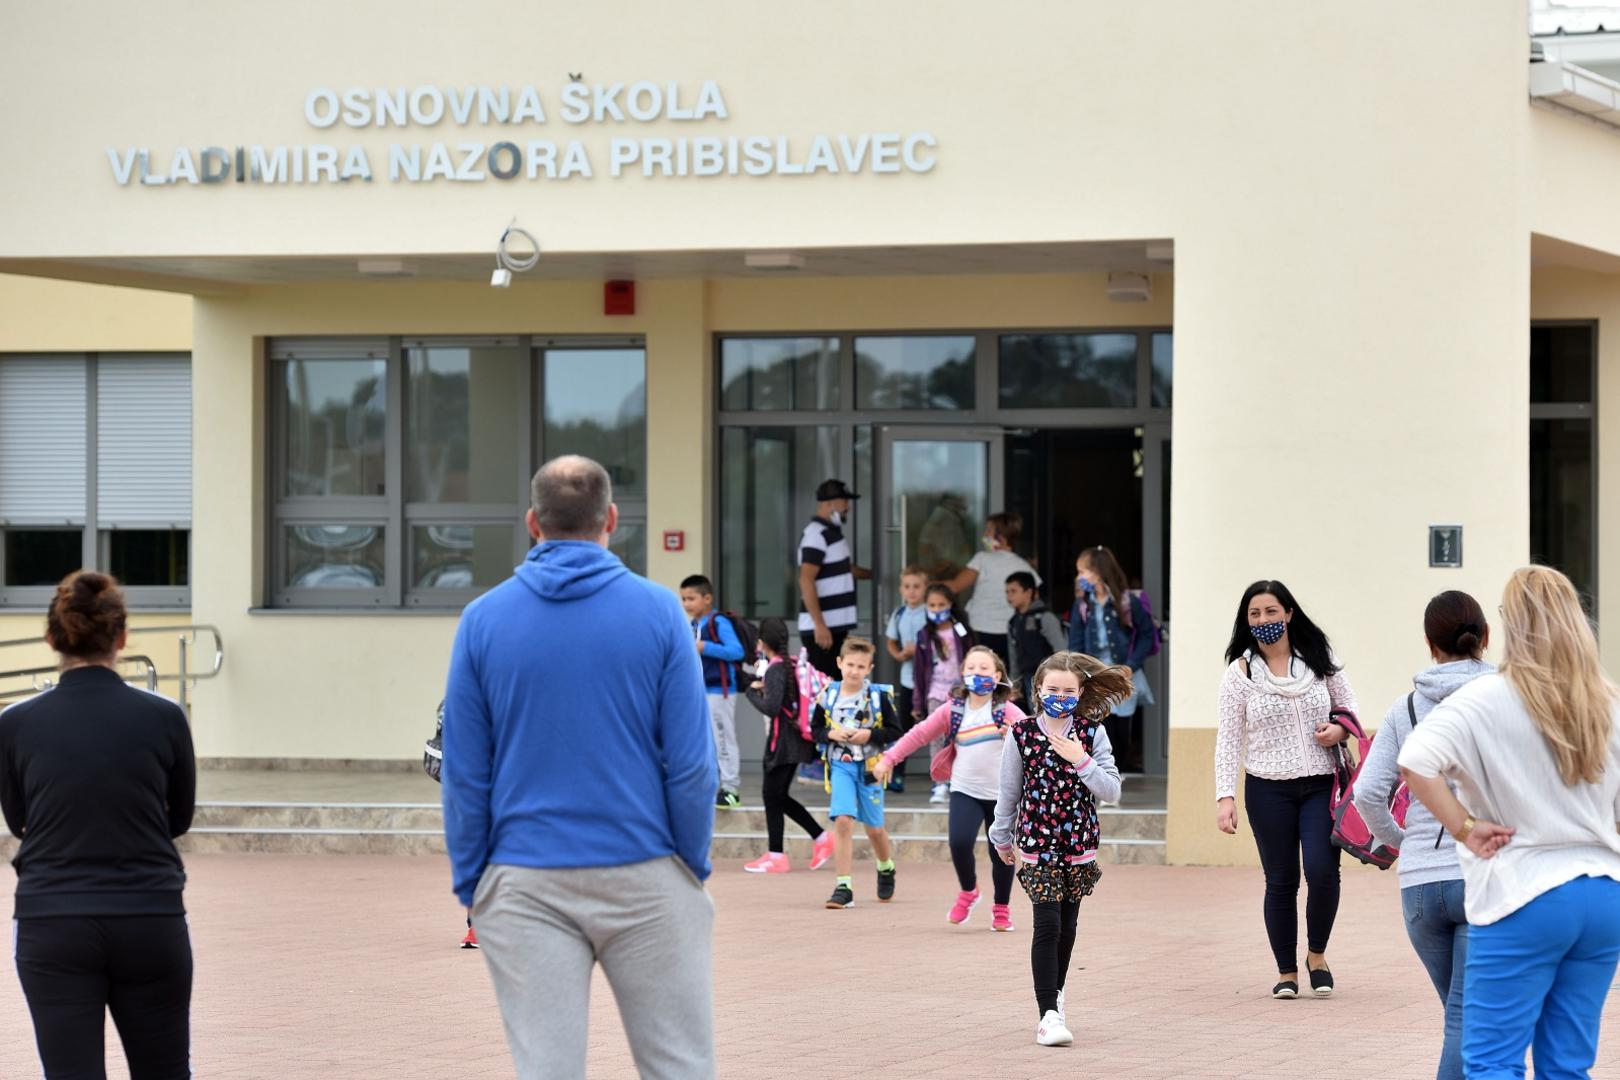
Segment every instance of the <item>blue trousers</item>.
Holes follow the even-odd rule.
[[[1459,878],[1408,887],[1402,890],[1402,906],[1408,935],[1444,1006],[1444,1041],[1436,1074],[1437,1080],[1463,1080],[1462,1040],[1465,967],[1470,933],[1464,909],[1465,883]]]
[[[1465,979],[1463,1054],[1468,1080],[1523,1080],[1526,1049],[1533,1046],[1536,1080],[1570,1080],[1587,1077],[1597,1051],[1601,1014],[1620,956],[1620,882],[1607,878],[1582,877],[1549,891],[1496,923],[1471,927]]]

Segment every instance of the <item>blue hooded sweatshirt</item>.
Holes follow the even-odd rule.
[[[689,625],[673,593],[631,573],[616,556],[593,542],[555,541],[536,546],[511,578],[467,606],[455,636],[444,710],[442,796],[454,892],[469,907],[480,877],[490,863],[542,868],[612,867],[676,854],[700,880],[708,877],[717,761],[704,684]]]

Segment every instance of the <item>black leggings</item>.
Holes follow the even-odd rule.
[[[962,792],[951,791],[949,803],[949,849],[962,892],[976,889],[976,840],[980,830],[987,832],[994,819],[995,801],[977,799]],[[992,870],[994,904],[1008,904],[1014,878],[1014,868],[1001,860],[992,847],[986,846]]]
[[[1310,953],[1326,952],[1340,900],[1340,849],[1331,843],[1331,775],[1278,781],[1247,776],[1245,786],[1246,812],[1256,842],[1265,875],[1264,921],[1279,973],[1297,973],[1298,916],[1297,903],[1303,854],[1304,877],[1309,887],[1306,906],[1307,944]]]
[[[768,767],[764,773],[762,791],[768,829],[768,852],[783,853],[785,840],[785,817],[790,817],[808,833],[813,841],[824,831],[808,810],[792,796],[791,790],[799,765],[789,763]]]
[[[16,968],[33,1020],[38,1048],[47,1080],[105,1080],[104,1026],[108,1009],[120,1035],[132,1080],[184,1080],[191,1076],[189,1057],[189,1010],[194,966],[185,916],[152,916],[27,918],[16,922]]]
[[[1064,989],[1075,943],[1080,900],[1064,901],[1034,902],[1031,964],[1039,1018],[1057,1008],[1057,995]]]

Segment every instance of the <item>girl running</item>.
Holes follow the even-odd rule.
[[[799,724],[800,703],[798,683],[787,656],[788,632],[784,620],[772,617],[761,621],[758,641],[766,663],[760,676],[745,692],[750,703],[767,719],[762,792],[768,832],[768,852],[743,867],[749,873],[785,873],[791,869],[785,850],[785,819],[789,817],[807,832],[814,844],[809,869],[817,870],[833,856],[833,838],[793,796],[791,789],[798,766],[818,758],[815,744],[804,737]]]
[[[931,773],[935,780],[949,783],[949,847],[961,890],[946,918],[953,924],[965,924],[981,897],[976,878],[975,845],[979,830],[988,830],[995,814],[1003,742],[1011,725],[1026,715],[1009,701],[1013,690],[1003,660],[985,645],[969,648],[962,662],[963,685],[953,688],[949,701],[931,713],[887,751],[876,769],[878,780],[885,781],[897,764],[924,744],[944,739],[943,748],[932,757]],[[992,854],[993,931],[1013,931],[1009,907],[1014,868]]]
[[[947,585],[936,582],[929,585],[925,594],[927,626],[918,634],[914,659],[914,715],[917,721],[931,714],[948,701],[952,690],[961,680],[961,664],[967,650],[977,642],[956,605],[956,595]],[[929,802],[941,805],[949,799],[949,783],[935,782]],[[930,743],[931,751],[937,754],[944,744],[941,739]]]
[[[1068,1046],[1074,1037],[1066,1025],[1065,984],[1074,946],[1080,902],[1092,892],[1102,873],[1095,862],[1100,841],[1097,802],[1118,798],[1120,779],[1102,718],[1133,690],[1129,667],[1105,665],[1091,656],[1062,651],[1044,661],[1035,678],[1039,714],[1012,724],[1003,752],[997,806],[989,839],[1004,863],[1019,866],[1018,876],[1034,907],[1031,962],[1039,1019],[1035,1040],[1041,1046]]]

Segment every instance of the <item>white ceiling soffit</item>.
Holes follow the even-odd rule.
[[[1562,34],[1583,34],[1609,30],[1620,30],[1620,6],[1586,3],[1575,0],[1530,0],[1530,31],[1535,36]]]
[[[1588,70],[1566,62],[1549,60],[1530,63],[1529,80],[1530,97],[1533,103],[1584,116],[1613,130],[1620,130],[1620,83]]]

